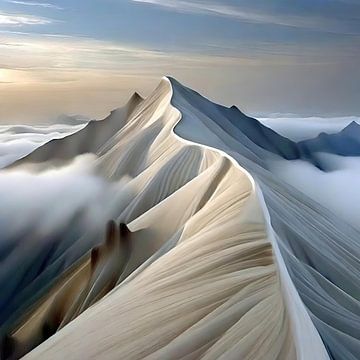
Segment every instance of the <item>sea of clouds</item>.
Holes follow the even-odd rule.
[[[0,126],[0,170],[0,196],[1,200],[0,215],[0,223],[2,227],[2,240],[16,237],[16,233],[20,234],[23,230],[40,222],[43,233],[51,233],[70,221],[77,212],[86,209],[85,226],[101,227],[112,215],[112,211],[126,194],[125,187],[126,180],[115,184],[97,175],[94,170],[95,156],[88,154],[77,157],[66,166],[36,173],[25,170],[8,170],[4,168],[52,139],[61,138],[79,130],[85,125],[52,124],[48,126]],[[309,163],[300,160],[292,161],[280,160],[272,162],[271,169],[276,175],[317,201],[354,226],[359,227],[357,215],[360,211],[360,188],[357,181],[360,176],[360,157],[346,157],[328,154],[317,155],[333,169],[329,172],[323,172]],[[315,137],[321,132],[336,133],[353,121],[360,122],[358,116],[337,118],[262,118],[261,122],[283,135],[297,141]]]
[[[71,162],[64,165],[40,171],[24,167],[18,168],[6,168],[6,166],[34,150],[51,139],[63,137],[81,129],[83,125],[70,126],[66,125],[52,125],[39,127],[19,126],[0,126],[0,133],[0,188],[0,226],[2,230],[0,238],[0,255],[12,242],[17,243],[26,236],[28,241],[32,240],[35,246],[41,246],[41,242],[51,241],[52,234],[60,232],[75,219],[80,233],[97,233],[105,228],[107,221],[119,215],[119,206],[127,203],[131,191],[128,185],[128,178],[113,182],[97,174],[96,167],[97,157],[93,154],[85,154],[75,157]]]
[[[353,121],[354,121],[360,124],[360,117],[354,116],[347,116],[345,117],[335,117],[331,118],[315,117],[308,117],[304,118],[294,117],[279,117],[257,118],[261,123],[277,132],[283,136],[287,137],[294,141],[300,141],[318,136],[322,131],[330,134],[339,132]]]
[[[53,139],[64,137],[79,130],[87,124],[85,123],[77,125],[56,124],[50,125],[37,126],[21,125],[0,125],[0,169],[10,164],[16,160],[30,153],[43,144]]]

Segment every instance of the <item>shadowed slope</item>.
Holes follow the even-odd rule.
[[[175,128],[175,132],[184,138],[218,148],[229,154],[253,175],[262,191],[278,245],[292,279],[296,286],[333,358],[342,360],[347,359],[355,360],[360,351],[360,336],[358,328],[360,309],[359,297],[360,291],[360,255],[359,232],[302,193],[279,180],[267,170],[267,162],[272,160],[271,153],[262,153],[254,143],[250,148],[240,139],[232,139],[231,135],[218,129],[215,116],[192,111],[191,104],[205,100],[189,89],[185,92],[182,85],[172,80],[174,92],[172,102],[184,117]],[[200,138],[190,130],[193,126],[197,126],[197,134],[211,133],[217,135]],[[261,161],[253,161],[254,153]]]
[[[360,125],[354,121],[353,121],[341,131],[339,133],[331,134],[322,133],[314,139],[305,140],[298,143],[299,147],[303,152],[308,153],[322,152],[334,154],[344,156],[360,156]]]
[[[61,276],[42,298],[33,305],[11,330],[9,329],[2,342],[3,354],[2,358],[16,359],[22,356],[52,335],[110,291],[115,286],[127,264],[130,257],[131,245],[130,232],[125,224],[120,224],[119,229],[115,223],[111,221],[107,226],[106,240],[100,245],[92,249],[90,253],[86,254]]]
[[[25,163],[39,163],[51,160],[52,161],[57,160],[61,161],[72,160],[75,156],[87,153],[92,153],[96,154],[107,141],[118,131],[125,125],[128,118],[134,110],[143,100],[138,93],[134,93],[125,107],[114,110],[105,120],[95,120],[89,121],[85,127],[79,131],[71,135],[61,139],[55,139],[50,141],[37,149],[30,154],[11,165],[11,167],[15,167]]]
[[[297,156],[294,143],[263,127],[234,108],[228,109],[214,104],[172,79],[163,79],[157,89],[145,100],[138,104],[124,122],[95,152],[94,167],[99,175],[115,183],[125,176],[130,177],[126,186],[132,193],[113,207],[112,217],[119,223],[126,223],[131,231],[131,249],[125,265],[121,254],[116,255],[121,273],[113,290],[84,312],[80,312],[97,300],[104,283],[100,281],[93,292],[87,288],[85,299],[82,295],[62,321],[71,321],[53,336],[27,355],[27,359],[76,359],[80,357],[110,359],[277,359],[321,360],[329,357],[314,324],[334,359],[354,359],[358,346],[357,330],[349,320],[351,316],[357,319],[357,299],[359,267],[357,238],[359,234],[313,201],[280,181],[266,169],[268,162],[275,158]],[[74,262],[73,248],[61,244],[65,252],[56,253],[70,264]],[[47,160],[44,149],[33,159],[29,157],[22,162]],[[93,252],[93,261],[101,259],[101,252]],[[15,345],[7,336],[7,351]],[[24,307],[19,313],[26,314],[29,308]],[[67,141],[59,143],[61,152]]]
[[[131,254],[125,274],[119,279],[117,287],[106,297],[90,308],[29,354],[27,358],[64,358],[75,359],[81,354],[88,358],[119,359],[201,359],[235,358],[260,359],[311,359],[308,355],[315,352],[318,359],[327,359],[325,349],[304,308],[298,300],[293,300],[297,318],[289,315],[289,305],[283,295],[283,291],[261,202],[249,175],[226,154],[179,138],[172,130],[183,114],[170,104],[176,96],[169,81],[165,78],[152,95],[136,108],[126,125],[106,143],[96,163],[97,169],[114,180],[131,172],[131,185],[138,191],[119,216],[134,233]],[[303,340],[299,331],[300,322],[306,331]],[[306,337],[308,350],[301,350]],[[286,292],[294,292],[286,285]]]

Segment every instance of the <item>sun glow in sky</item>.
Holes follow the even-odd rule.
[[[0,122],[43,121],[60,112],[80,113],[92,117],[104,117],[111,109],[122,105],[135,89],[145,95],[155,87],[162,75],[171,75],[214,100],[228,105],[235,104],[244,110],[256,115],[269,116],[273,113],[328,116],[337,115],[359,115],[360,77],[360,2],[349,0],[302,0],[294,3],[283,0],[266,1],[234,0],[95,0],[91,1],[75,0],[28,1],[0,0]]]
[[[0,82],[8,82],[10,77],[9,71],[4,69],[0,69]]]

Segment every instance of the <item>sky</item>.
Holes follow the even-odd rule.
[[[39,123],[53,120],[59,113],[80,114],[93,118],[103,118],[111,110],[124,104],[135,90],[146,97],[163,76],[170,75],[216,102],[228,105],[234,104],[247,113],[257,116],[360,116],[360,0],[133,0],[0,0],[0,123]]]

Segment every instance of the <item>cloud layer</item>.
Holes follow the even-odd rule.
[[[54,21],[53,20],[46,18],[37,16],[22,14],[18,14],[3,12],[0,11],[0,27],[3,26],[15,26],[36,25],[43,25],[50,24]]]
[[[45,1],[7,0],[0,3],[0,91],[4,94],[0,101],[0,123],[27,121],[59,112],[84,113],[91,117],[105,116],[107,111],[120,106],[135,89],[146,95],[164,75],[171,75],[199,90],[217,102],[229,105],[236,104],[242,109],[256,115],[266,116],[270,113],[295,113],[299,115],[339,116],[356,115],[360,112],[358,97],[360,77],[358,62],[360,55],[360,3],[353,1],[332,0],[325,6],[322,0],[303,0],[293,3],[283,0],[268,1],[264,0],[163,0],[105,0],[84,1],[80,0],[51,0]],[[18,99],[27,95],[22,105]]]
[[[63,8],[53,4],[49,3],[40,2],[26,1],[10,0],[6,0],[6,2],[13,4],[19,5],[30,6],[35,6],[40,7],[53,9],[62,10]]]
[[[279,11],[277,6],[272,9],[265,5],[258,7],[253,5],[247,1],[238,2],[230,1],[207,1],[167,0],[132,0],[133,2],[153,5],[170,9],[171,10],[180,12],[230,17],[241,21],[253,23],[260,23],[301,28],[322,31],[349,34],[360,34],[360,27],[354,21],[353,25],[351,20],[347,21],[343,18],[334,16],[332,17],[323,16],[317,11],[316,6],[312,9],[316,12],[311,12],[304,14],[296,10],[296,6],[292,7],[295,11]],[[284,3],[281,10],[288,10]]]
[[[61,125],[40,126],[36,127],[32,126],[0,126],[0,169],[10,164],[20,158],[28,154],[43,144],[53,139],[64,137],[82,128],[86,123],[75,126],[65,125]]]

